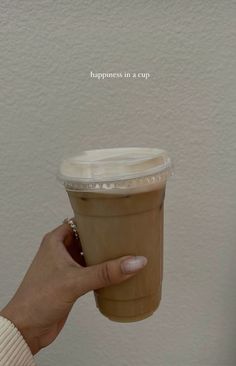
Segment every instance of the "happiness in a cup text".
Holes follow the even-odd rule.
[[[112,79],[120,79],[125,78],[140,79],[144,79],[146,80],[150,78],[151,76],[151,74],[150,73],[140,72],[133,72],[131,73],[127,72],[121,73],[123,72],[115,73],[96,73],[92,71],[90,71],[90,78],[99,79],[97,80]]]

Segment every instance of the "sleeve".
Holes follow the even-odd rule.
[[[29,347],[23,337],[14,324],[4,317],[0,316],[0,366],[36,366],[34,359]]]

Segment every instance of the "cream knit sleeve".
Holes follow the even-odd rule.
[[[7,319],[1,316],[0,317],[0,366],[36,366],[33,356],[27,344],[21,334],[15,326]]]

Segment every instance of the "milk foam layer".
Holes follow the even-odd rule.
[[[61,164],[58,176],[65,186],[67,190],[100,192],[108,192],[115,193],[135,191],[143,191],[152,189],[154,184],[161,184],[166,181],[171,172],[171,160],[164,150],[153,148],[138,148],[132,147],[128,148],[100,149],[84,151],[75,156],[63,160]]]

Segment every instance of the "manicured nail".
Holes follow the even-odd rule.
[[[124,274],[127,274],[135,272],[144,267],[147,263],[147,258],[143,256],[134,256],[134,257],[124,260],[121,264],[121,269]]]

